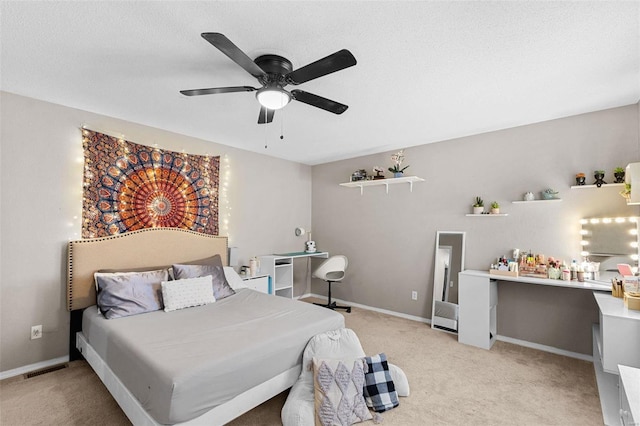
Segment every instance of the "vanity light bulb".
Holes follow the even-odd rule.
[[[583,225],[588,223],[588,220],[586,219],[582,219],[578,222]]]
[[[634,228],[632,230],[631,228],[629,232],[630,234],[631,235],[638,235],[638,230]]]
[[[638,259],[638,255],[636,254],[632,254],[634,255],[630,255],[630,258],[635,261],[639,260]]]
[[[581,235],[588,235],[589,231],[588,233],[588,230],[582,229],[580,232]]]
[[[623,223],[625,222],[625,218],[616,218],[615,221],[617,223]]]
[[[589,243],[588,241],[582,240],[580,244],[583,246],[583,247],[588,245]]]
[[[603,218],[602,221],[607,224],[612,222],[611,218]]]
[[[629,222],[633,223],[637,223],[638,219],[637,217],[631,217],[627,219],[629,220]]]
[[[633,248],[638,248],[638,243],[634,241],[635,242],[631,242],[630,245]]]
[[[581,256],[585,257],[589,256],[589,252],[585,251],[583,251],[579,254],[581,254]]]
[[[600,220],[596,218],[592,219],[590,219],[590,223],[592,224],[596,224],[600,223]]]

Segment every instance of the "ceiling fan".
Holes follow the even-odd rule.
[[[252,60],[225,36],[220,33],[202,33],[201,36],[258,80],[262,87],[240,86],[186,90],[179,91],[184,95],[191,96],[237,92],[249,92],[256,91],[256,97],[261,106],[258,121],[258,125],[272,122],[275,110],[280,109],[287,105],[292,99],[337,114],[341,114],[347,110],[348,106],[314,94],[297,89],[288,91],[283,88],[288,85],[297,85],[352,66],[357,63],[353,55],[346,48],[298,69],[294,71],[289,60],[281,56],[269,54],[262,55]]]

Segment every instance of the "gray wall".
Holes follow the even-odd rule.
[[[68,355],[69,316],[65,308],[66,245],[69,240],[80,238],[82,167],[82,146],[80,128],[84,123],[94,130],[121,135],[133,142],[196,154],[221,155],[221,180],[228,174],[228,204],[221,201],[221,219],[228,218],[228,227],[221,223],[221,235],[229,235],[230,245],[239,247],[240,264],[248,264],[248,258],[255,255],[303,250],[304,238],[294,237],[295,226],[311,227],[311,167],[277,159],[108,117],[1,92],[1,148],[0,191],[2,195],[2,214],[0,218],[0,372]],[[295,295],[307,291],[304,263],[295,269],[297,279],[301,280]],[[43,339],[29,341],[30,326],[43,324]],[[263,142],[248,140],[248,144]]]
[[[516,247],[570,259],[578,255],[578,219],[585,216],[638,214],[638,208],[626,207],[615,189],[569,190],[575,172],[605,168],[610,178],[612,168],[639,159],[640,113],[636,105],[406,149],[408,174],[424,177],[426,182],[415,184],[411,194],[406,186],[392,186],[387,196],[382,187],[368,188],[361,197],[358,190],[339,187],[355,169],[389,165],[392,152],[310,167],[63,106],[1,92],[0,161],[0,372],[67,355],[69,317],[64,304],[66,242],[79,237],[81,210],[82,151],[79,127],[84,124],[95,130],[124,135],[127,140],[195,154],[221,155],[229,173],[228,204],[221,205],[221,217],[230,219],[220,232],[229,235],[231,246],[238,246],[241,264],[254,255],[301,250],[305,239],[293,236],[295,226],[311,227],[319,249],[346,254],[351,260],[345,284],[334,286],[337,298],[421,317],[430,318],[435,234],[437,230],[467,231],[466,268],[485,269],[492,260]],[[583,312],[594,313],[590,295],[555,292],[531,294],[523,287],[501,285],[499,319],[500,334],[588,353]],[[566,318],[554,318],[568,328],[562,336],[548,330],[550,321],[540,321],[539,306],[575,303]],[[501,202],[506,218],[465,217],[476,195]],[[535,205],[510,204],[528,190],[536,192],[550,186],[561,191],[562,203]],[[306,261],[298,261],[294,269],[300,284],[294,290],[295,296],[309,291],[324,295],[325,284],[305,285]],[[30,326],[38,323],[44,326],[44,338],[29,341]],[[411,301],[411,290],[418,290],[418,301]],[[565,337],[576,329],[575,337]]]
[[[638,215],[639,208],[627,206],[615,187],[595,189],[569,189],[575,184],[574,173],[586,172],[592,184],[592,172],[597,169],[607,170],[605,181],[612,178],[612,168],[640,160],[639,115],[638,104],[442,142],[412,147],[405,150],[407,169],[404,174],[425,178],[425,182],[414,184],[412,194],[407,186],[393,185],[386,195],[384,187],[366,188],[362,197],[359,190],[339,186],[356,169],[371,169],[377,165],[389,167],[391,152],[314,166],[312,207],[314,234],[319,247],[332,253],[346,254],[351,262],[344,284],[334,286],[333,297],[424,318],[431,316],[433,264],[436,230],[466,231],[466,268],[486,270],[496,258],[518,248],[564,259],[579,259],[579,219],[583,217]],[[535,299],[526,287],[510,286],[504,292],[502,283],[498,319],[499,334],[581,353],[590,353],[590,323],[595,319],[595,305],[589,295],[543,289]],[[487,204],[496,199],[507,217],[466,217],[476,195],[482,196]],[[511,200],[521,200],[526,191],[537,193],[549,187],[558,190],[563,201],[558,203],[512,204]],[[565,332],[558,334],[548,320],[542,321],[541,317],[552,305],[560,308],[575,305],[555,321],[564,321]],[[325,284],[313,279],[311,291],[316,294],[326,294]],[[411,290],[418,290],[418,301],[411,301]],[[397,137],[404,137],[400,128]]]

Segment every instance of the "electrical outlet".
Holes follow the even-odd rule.
[[[418,297],[417,292],[418,291],[412,291],[412,292],[411,296],[412,300],[417,300]]]
[[[42,337],[42,325],[36,325],[31,327],[31,340],[38,339]]]

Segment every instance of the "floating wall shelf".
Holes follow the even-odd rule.
[[[598,188],[597,186],[592,184],[593,185],[577,185],[571,186],[571,189],[579,189],[594,188]],[[623,187],[625,183],[606,183],[608,184],[604,184],[599,188],[606,187]]]
[[[563,200],[558,198],[557,198],[555,199],[542,199],[530,200],[526,201],[524,200],[512,201],[512,203],[517,204],[532,203],[551,202],[559,202]]]
[[[488,213],[490,214],[466,214],[466,216],[483,217],[504,217],[509,215],[507,214],[494,214]]]
[[[393,178],[389,178],[373,180],[368,180],[356,181],[338,184],[341,186],[352,188],[360,188],[361,196],[363,193],[363,188],[373,186],[386,186],[386,192],[388,195],[389,185],[408,183],[412,193],[413,183],[416,182],[421,182],[425,180],[416,176],[409,176],[407,177]]]

